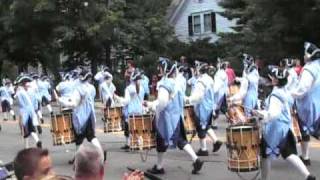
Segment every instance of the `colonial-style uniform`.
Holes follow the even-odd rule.
[[[16,95],[18,106],[20,112],[21,122],[23,126],[23,134],[25,142],[25,148],[29,148],[28,137],[31,135],[34,139],[37,144],[38,147],[42,147],[42,144],[38,137],[36,133],[35,126],[37,126],[36,122],[38,122],[36,113],[35,113],[33,105],[27,90],[29,88],[29,84],[32,80],[30,77],[26,76],[21,76],[17,81],[19,85]]]
[[[193,161],[193,168],[192,173],[196,174],[201,170],[203,163],[197,156],[193,150],[190,144],[188,144],[184,130],[183,121],[183,113],[184,101],[182,91],[177,88],[176,81],[173,77],[176,75],[176,65],[172,65],[167,59],[160,59],[160,64],[159,68],[161,68],[163,75],[162,79],[158,84],[158,95],[157,100],[147,103],[148,106],[156,112],[155,121],[156,136],[157,148],[157,154],[158,162],[152,169],[148,170],[150,173],[159,174],[164,174],[163,163],[163,157],[168,147],[177,147],[182,150],[185,150],[191,157]]]
[[[301,150],[302,150],[302,158],[306,165],[310,165],[309,152],[309,147],[310,135],[311,135],[319,139],[320,135],[320,100],[319,102],[320,94],[320,49],[311,43],[305,43],[305,64],[302,72],[300,76],[299,82],[296,88],[291,91],[291,94],[296,101],[296,105],[299,121],[300,128],[302,136]]]
[[[274,69],[272,73],[272,81],[275,86],[273,90],[266,100],[266,110],[257,111],[263,119],[262,139],[261,144],[262,166],[262,180],[268,180],[269,171],[271,170],[271,160],[275,158],[281,154],[282,157],[290,163],[308,180],[315,179],[315,177],[310,174],[306,167],[301,160],[297,155],[296,143],[293,134],[290,129],[291,125],[291,109],[292,99],[285,86],[287,82],[288,73],[286,70]]]

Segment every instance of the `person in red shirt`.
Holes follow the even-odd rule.
[[[227,65],[226,72],[228,79],[228,84],[229,86],[233,84],[236,77],[235,73],[231,66],[229,62],[226,62]]]
[[[295,66],[295,70],[298,75],[299,76],[302,70],[301,61],[298,59],[295,60],[296,65]]]

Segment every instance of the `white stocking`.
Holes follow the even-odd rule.
[[[183,148],[183,150],[187,152],[191,157],[194,162],[198,159],[198,157],[194,151],[190,144],[186,144]]]
[[[204,139],[200,139],[200,147],[202,151],[207,151],[207,147],[206,138],[202,138]]]
[[[262,158],[261,163],[261,176],[262,180],[269,180],[269,174],[271,170],[271,159],[269,158]]]
[[[309,159],[309,142],[303,141],[302,140],[301,144],[302,158],[306,160]]]
[[[210,128],[207,132],[208,136],[209,136],[213,143],[216,143],[218,139],[214,131],[212,131],[214,130]]]
[[[31,135],[33,139],[34,139],[36,143],[39,141],[39,138],[37,134],[33,132],[31,132]]]
[[[158,152],[157,155],[157,165],[156,165],[158,170],[162,169],[163,167],[163,159],[164,153],[162,152]]]
[[[300,158],[296,155],[293,154],[291,155],[285,159],[290,163],[303,175],[305,179],[310,175],[310,173]]]

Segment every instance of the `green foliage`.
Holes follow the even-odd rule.
[[[260,57],[266,61],[276,63],[282,58],[287,57],[302,57],[303,53],[303,41],[309,41],[317,43],[320,41],[320,35],[319,31],[320,25],[318,22],[318,15],[320,11],[320,0],[258,0],[224,0],[219,4],[226,8],[226,11],[223,15],[231,19],[237,18],[238,27],[236,29],[238,34],[224,34],[218,43],[225,49],[226,55],[235,54],[242,52],[247,52]]]

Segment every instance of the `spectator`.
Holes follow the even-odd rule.
[[[51,174],[52,174],[52,167],[51,158],[49,157],[49,153],[47,149],[33,148],[28,148],[30,149],[26,149],[19,151],[14,161],[14,171],[16,176],[18,180],[30,180],[41,179]]]
[[[295,66],[295,70],[298,75],[299,76],[302,70],[301,61],[298,59],[296,59],[295,62],[296,63]]]
[[[91,144],[82,144],[77,152],[75,156],[75,180],[103,180],[104,178],[104,167],[103,158],[101,154],[97,148]]]
[[[128,56],[124,59],[127,61],[127,68],[124,75],[125,76],[126,84],[127,86],[130,82],[130,78],[131,74],[135,71],[135,66],[132,58]]]
[[[226,62],[226,67],[227,65],[226,72],[228,79],[228,84],[229,86],[233,84],[236,77],[235,73],[231,66],[229,62]]]

